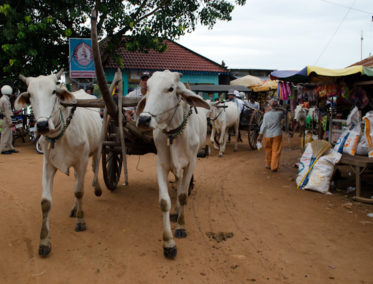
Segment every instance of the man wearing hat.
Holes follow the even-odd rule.
[[[126,95],[126,97],[136,98],[140,98],[145,95],[146,95],[147,91],[147,80],[151,77],[151,73],[148,71],[143,71],[140,76],[140,80],[139,87],[138,87]],[[129,107],[125,108],[125,113],[127,120],[131,120],[132,119],[136,109],[135,107]]]
[[[232,101],[235,102],[238,108],[239,112],[239,115],[240,117],[244,106],[244,102],[243,101],[240,97],[240,93],[236,90],[231,89],[229,90],[228,91],[228,101]],[[239,129],[238,140],[240,142],[242,142],[240,131]],[[228,141],[230,141],[230,137],[229,136]]]
[[[276,99],[271,99],[269,102],[269,111],[264,114],[263,121],[260,130],[258,138],[258,142],[261,142],[264,136],[265,159],[266,163],[265,167],[272,170],[274,173],[278,170],[281,151],[282,149],[282,121],[284,114],[282,110],[280,110],[278,102]]]
[[[11,117],[13,113],[12,112],[11,105],[9,97],[13,91],[11,87],[6,85],[1,88],[1,92],[2,96],[0,99],[0,119],[2,122],[2,128],[0,144],[0,148],[1,154],[8,154],[17,153],[19,152],[13,148],[12,141],[13,137],[12,135],[12,131],[11,127],[13,126],[12,122]]]

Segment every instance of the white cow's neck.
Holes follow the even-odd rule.
[[[167,126],[164,130],[167,131],[171,131],[179,127],[182,123],[184,119],[185,105],[184,101],[183,103],[182,101],[177,108],[176,108],[174,113],[171,113],[170,119]]]

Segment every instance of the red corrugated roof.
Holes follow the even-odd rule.
[[[365,67],[373,67],[373,56],[371,56],[369,57],[364,59],[349,66],[362,65]]]
[[[215,72],[227,72],[229,71],[217,63],[202,56],[188,49],[183,46],[171,41],[167,41],[168,49],[162,53],[150,49],[148,53],[126,51],[124,47],[121,47],[118,54],[122,57],[125,69],[161,70],[169,69],[175,71],[192,71]],[[117,68],[117,66],[112,58],[109,58],[104,65],[104,68]]]

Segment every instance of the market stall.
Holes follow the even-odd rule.
[[[303,109],[307,115],[313,110],[311,117],[308,115],[305,121],[306,129],[319,137],[311,136],[315,139],[323,139],[328,140],[331,144],[342,143],[342,147],[339,151],[343,154],[339,164],[347,165],[353,168],[356,179],[356,199],[361,201],[373,203],[373,199],[361,197],[360,185],[361,175],[365,173],[373,167],[373,159],[368,157],[368,152],[373,150],[373,145],[365,142],[365,151],[359,153],[357,146],[361,144],[364,136],[369,140],[372,133],[368,126],[362,123],[361,117],[367,117],[373,109],[373,69],[360,66],[354,66],[342,69],[330,69],[314,66],[308,66],[300,70],[276,70],[271,73],[271,78],[279,81],[278,96],[284,105],[288,106],[289,112],[292,113]],[[355,120],[353,123],[347,119],[353,109],[356,113]],[[356,132],[351,132],[354,127]]]

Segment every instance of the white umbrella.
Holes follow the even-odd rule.
[[[230,85],[236,85],[248,87],[257,86],[261,85],[262,83],[261,79],[257,77],[250,75],[246,75],[246,76],[233,80],[230,83]]]

